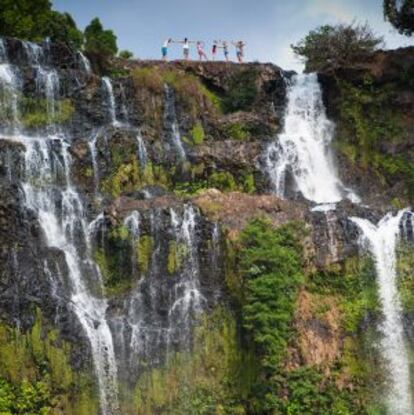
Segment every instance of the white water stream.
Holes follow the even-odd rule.
[[[381,343],[381,352],[386,365],[388,381],[387,402],[389,413],[393,415],[408,415],[414,413],[414,409],[411,395],[409,358],[405,340],[402,319],[402,310],[397,287],[396,260],[396,247],[400,231],[399,227],[402,217],[406,210],[402,210],[396,215],[388,214],[375,225],[368,220],[354,217],[350,218],[362,230],[361,244],[369,249],[375,261],[379,296],[384,316],[380,329],[382,334]]]

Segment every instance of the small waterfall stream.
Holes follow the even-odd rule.
[[[105,77],[102,78],[102,83],[106,93],[108,101],[108,109],[111,123],[115,126],[119,126],[121,124],[120,123],[117,118],[116,113],[116,105],[114,96],[112,83],[110,79],[111,78]]]
[[[165,99],[164,122],[166,128],[168,132],[169,139],[170,139],[176,151],[178,157],[180,161],[186,161],[186,153],[182,142],[178,124],[175,106],[175,101],[174,92],[170,86],[164,83]]]

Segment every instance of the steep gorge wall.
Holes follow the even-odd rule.
[[[160,414],[169,413],[271,413],[263,404],[267,392],[277,395],[279,413],[367,413],[383,387],[375,353],[371,356],[370,342],[376,337],[375,323],[380,321],[371,260],[357,257],[357,230],[346,218],[350,213],[377,219],[379,215],[344,201],[332,217],[322,212],[308,212],[306,200],[286,201],[268,193],[269,179],[264,170],[263,154],[269,142],[281,131],[286,98],[286,81],[291,75],[272,65],[209,63],[114,62],[110,83],[88,70],[83,57],[58,45],[43,45],[42,60],[36,62],[35,46],[6,38],[7,64],[19,70],[19,86],[15,100],[19,122],[13,121],[14,90],[8,89],[6,76],[2,79],[0,161],[1,186],[0,211],[1,278],[0,315],[7,339],[0,349],[6,360],[12,360],[9,349],[20,352],[15,368],[0,365],[0,377],[17,389],[13,393],[24,401],[23,382],[27,379],[40,397],[33,410],[52,407],[51,413],[99,413],[99,392],[89,339],[74,309],[70,274],[63,250],[51,247],[35,213],[25,201],[24,183],[28,181],[26,139],[48,140],[48,155],[41,163],[53,160],[51,183],[30,179],[32,187],[65,188],[64,172],[68,172],[82,204],[88,235],[74,234],[81,251],[90,252],[84,261],[93,261],[99,268],[107,304],[104,317],[111,331],[116,359],[120,413]],[[295,303],[279,373],[279,389],[262,392],[261,349],[255,346],[250,332],[244,328],[248,286],[241,255],[247,244],[239,237],[251,221],[259,217],[269,220],[268,227],[284,236],[284,227],[296,222],[294,233],[300,241],[300,269],[304,276]],[[42,70],[59,80],[51,100],[47,82],[42,84]],[[66,207],[58,195],[54,201],[58,213]],[[62,144],[67,144],[71,168],[67,166]],[[101,322],[87,316],[96,331]],[[94,287],[98,282],[90,276],[85,285]],[[17,376],[22,367],[30,367],[29,374]],[[406,271],[405,286],[410,287],[412,276]],[[406,254],[400,266],[405,267],[411,255]],[[327,97],[336,95],[327,87]],[[407,288],[407,305],[412,300]],[[412,326],[407,312],[407,328]],[[65,212],[57,214],[64,221]]]

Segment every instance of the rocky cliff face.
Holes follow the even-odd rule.
[[[84,56],[57,44],[40,45],[4,38],[0,52],[0,327],[6,334],[0,344],[0,356],[12,361],[13,351],[19,354],[15,365],[0,365],[0,381],[10,386],[19,400],[27,381],[40,397],[30,410],[69,414],[272,413],[261,406],[262,396],[256,391],[263,375],[252,335],[245,327],[245,306],[249,310],[249,284],[243,264],[243,253],[249,246],[241,234],[258,217],[283,238],[293,233],[300,243],[287,245],[293,251],[300,250],[300,268],[304,278],[298,292],[290,325],[294,331],[284,341],[286,350],[280,368],[280,387],[275,393],[281,413],[324,413],[357,413],[368,413],[374,394],[382,389],[368,345],[379,319],[372,264],[366,257],[358,258],[358,229],[347,218],[352,215],[378,219],[392,197],[403,203],[411,194],[401,190],[400,178],[409,182],[410,141],[401,138],[396,126],[379,126],[385,134],[395,134],[394,144],[375,136],[376,148],[372,156],[359,116],[378,103],[353,95],[356,87],[392,102],[390,118],[410,138],[413,98],[410,87],[412,49],[378,54],[366,65],[321,75],[328,114],[338,122],[337,137],[340,170],[345,183],[377,202],[371,211],[347,201],[339,203],[336,211],[309,211],[309,203],[292,188],[287,192],[295,200],[283,200],[270,192],[271,180],[266,169],[266,149],[283,129],[287,86],[292,75],[270,64],[248,64],[115,61],[108,77],[97,76]],[[303,402],[292,397],[299,376],[320,389],[306,392]],[[405,277],[407,327],[410,331],[410,272]],[[403,157],[398,171],[378,155]],[[327,397],[309,410],[304,402],[313,394]],[[407,240],[412,237],[411,218],[404,221]],[[400,264],[404,269],[410,257],[408,243]],[[300,412],[287,412],[291,398]],[[332,403],[337,394],[345,412]]]

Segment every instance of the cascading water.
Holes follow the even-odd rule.
[[[140,131],[139,130],[136,136],[138,153],[138,156],[141,168],[145,168],[145,166],[147,162],[147,152],[144,141],[142,137],[142,135]]]
[[[114,96],[112,83],[109,77],[104,77],[103,76],[102,81],[108,101],[108,105],[110,120],[113,126],[119,126],[120,124],[116,116],[116,105]]]
[[[79,57],[83,70],[85,71],[87,75],[90,75],[92,72],[91,65],[88,59],[82,52],[78,52]]]
[[[88,232],[82,200],[71,182],[69,147],[69,137],[57,130],[42,137],[24,135],[17,119],[13,126],[13,134],[10,138],[25,145],[25,179],[23,185],[27,207],[36,213],[48,246],[59,249],[64,253],[67,265],[71,289],[69,306],[78,318],[90,343],[92,355],[99,386],[101,410],[103,415],[118,414],[117,369],[111,332],[106,321],[107,302],[102,297],[102,284],[99,270],[92,260],[88,248]],[[47,117],[53,123],[59,81],[57,72],[43,67],[41,63],[44,53],[38,45],[26,42],[24,46],[27,52],[29,64],[37,71],[38,94],[45,91]],[[18,118],[17,99],[22,93],[11,65],[5,63],[7,70],[0,70],[0,85],[4,99],[3,104],[11,107],[15,118]],[[45,268],[47,276],[50,270]]]
[[[164,123],[168,131],[168,135],[174,146],[178,157],[182,161],[186,161],[186,153],[182,142],[176,115],[175,104],[174,92],[169,85],[166,84],[164,86],[165,98]]]
[[[361,230],[362,234],[361,243],[369,249],[374,257],[377,276],[377,280],[380,300],[384,316],[380,329],[382,333],[381,349],[388,373],[388,382],[387,403],[390,414],[397,415],[406,415],[414,413],[414,409],[411,395],[410,376],[410,367],[407,348],[405,343],[402,319],[402,311],[397,288],[396,261],[396,246],[398,238],[400,222],[406,210],[402,210],[395,216],[388,214],[376,225],[364,219],[354,217],[350,218]]]
[[[285,193],[285,184],[287,169],[291,171],[296,187],[306,199],[319,203],[326,203],[339,202],[345,195],[353,201],[357,198],[345,188],[338,177],[331,157],[329,145],[332,139],[334,127],[332,123],[327,119],[323,103],[321,90],[316,73],[295,75],[288,90],[284,129],[275,142],[271,143],[267,149],[265,157],[266,169],[274,190],[277,195],[284,197]]]

